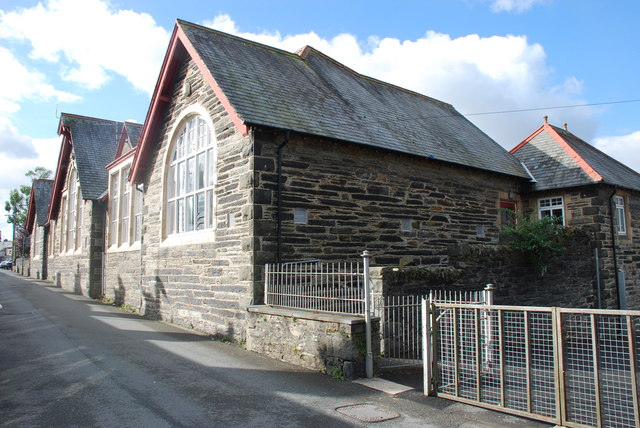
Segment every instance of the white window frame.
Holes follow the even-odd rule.
[[[109,226],[108,231],[108,251],[117,251],[135,249],[139,245],[141,236],[139,229],[136,229],[137,221],[141,222],[142,206],[142,195],[128,180],[130,170],[132,162],[131,160],[109,170],[109,198],[108,221]]]
[[[614,201],[616,216],[616,226],[618,235],[627,235],[626,218],[624,197],[620,196],[614,196]]]
[[[552,197],[547,197],[538,199],[538,219],[541,219],[546,216],[552,216],[557,217],[557,211],[560,210],[560,214],[562,221],[562,225],[565,226],[565,218],[564,201],[563,196],[554,196]]]
[[[186,109],[181,115],[172,132],[171,144],[167,150],[164,177],[165,197],[163,207],[162,245],[178,245],[213,241],[216,227],[216,212],[217,204],[215,191],[217,182],[217,146],[214,127],[206,110],[197,104]]]

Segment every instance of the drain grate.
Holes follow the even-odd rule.
[[[338,413],[362,422],[379,422],[394,419],[400,416],[398,413],[381,408],[369,403],[360,403],[362,404],[357,404],[338,407],[335,409]]]

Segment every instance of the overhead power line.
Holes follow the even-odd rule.
[[[541,107],[521,109],[507,110],[487,112],[483,112],[463,114],[465,116],[473,116],[484,115],[499,114],[510,113],[525,112],[547,110],[560,109],[584,107],[607,105],[627,103],[631,103],[640,102],[640,99],[634,99],[632,100],[612,101],[608,102],[592,103],[580,104],[557,106],[545,107]]]
[[[460,113],[461,115],[466,117],[471,116],[490,115],[501,114],[515,113],[537,111],[563,109],[585,107],[608,105],[628,103],[635,103],[640,102],[640,99],[632,99],[630,100],[613,101],[594,103],[590,103],[569,105],[553,106],[506,110],[484,112],[468,113]],[[439,115],[435,116],[424,116],[402,117],[397,117],[396,120],[401,121],[406,121],[420,119],[434,119],[451,117],[455,117],[457,115]]]

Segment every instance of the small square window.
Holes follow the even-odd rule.
[[[554,197],[546,198],[539,199],[538,204],[538,218],[541,219],[544,217],[554,217],[557,221],[558,224],[563,225],[565,224],[564,219],[564,210],[563,197],[562,196],[558,197]]]
[[[295,208],[294,211],[294,223],[297,224],[308,224],[308,210],[305,208]]]

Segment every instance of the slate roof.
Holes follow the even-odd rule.
[[[108,187],[108,172],[105,166],[113,161],[116,153],[118,140],[123,126],[123,122],[119,122],[88,117],[72,115],[63,113],[60,119],[60,126],[70,129],[71,141],[76,159],[76,163],[82,196],[86,200],[98,200]]]
[[[567,130],[550,125],[546,123],[511,151],[511,152],[526,165],[536,180],[531,190],[547,190],[587,185],[597,183],[603,183],[634,190],[640,190],[640,174],[604,153]]]
[[[49,209],[53,186],[53,180],[47,180],[42,179],[33,181],[32,193],[31,197],[35,199],[37,226],[43,226],[47,221],[47,216]]]
[[[172,53],[177,39],[186,46],[187,50],[222,93],[239,120],[236,124],[265,126],[308,134],[390,150],[518,177],[529,178],[520,163],[505,150],[448,104],[425,96],[357,73],[311,47],[306,47],[298,53],[291,53],[187,22],[178,19],[154,98],[162,95],[161,82],[166,70],[171,70]],[[146,157],[146,126],[153,127],[155,107],[153,100],[145,124],[140,155]]]
[[[129,141],[132,147],[134,148],[137,146],[142,130],[143,125],[138,123],[128,122],[124,122],[124,127],[129,137]]]

